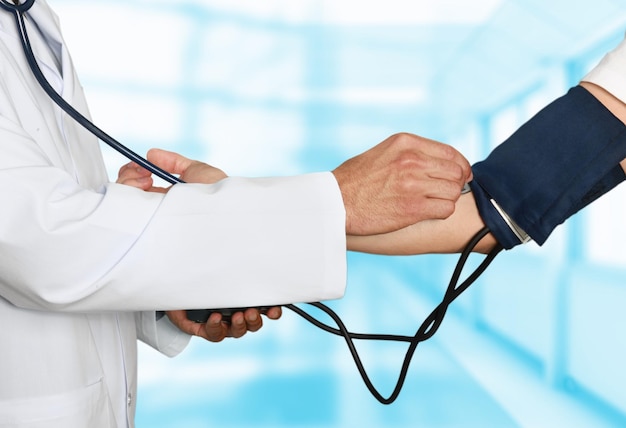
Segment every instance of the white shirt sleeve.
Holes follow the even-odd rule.
[[[595,84],[603,88],[622,101],[626,103],[626,38],[614,49],[605,55],[596,67],[589,72],[582,80]]]

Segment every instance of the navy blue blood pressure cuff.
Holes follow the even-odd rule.
[[[618,163],[626,157],[626,126],[582,86],[575,86],[565,95],[544,108],[490,154],[485,160],[477,163],[473,167],[474,180],[470,184],[482,219],[502,246],[509,250],[529,237],[541,246],[554,229],[572,215],[623,181],[626,177]]]

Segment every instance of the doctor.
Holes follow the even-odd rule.
[[[227,178],[214,185],[178,184],[166,194],[143,191],[108,181],[97,141],[58,109],[36,83],[24,59],[11,14],[0,13],[0,326],[0,427],[85,428],[133,426],[136,385],[136,340],[142,340],[168,355],[176,355],[190,339],[165,317],[157,319],[155,311],[215,307],[234,307],[332,299],[343,296],[346,272],[346,234],[363,235],[389,232],[429,218],[444,218],[452,214],[463,184],[471,178],[468,161],[449,146],[405,134],[395,135],[367,152],[344,163],[334,171],[286,178],[264,179]],[[61,35],[57,18],[44,0],[37,0],[25,18],[31,41],[42,70],[55,89],[80,112],[87,114],[85,99]]]

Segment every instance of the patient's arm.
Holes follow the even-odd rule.
[[[381,235],[365,236],[348,236],[348,249],[354,251],[394,255],[400,255],[434,253],[454,253],[462,251],[465,246],[469,241],[484,225],[476,206],[474,198],[471,193],[460,196],[454,214],[445,220],[430,220],[421,222],[395,232]],[[626,124],[626,104],[602,88],[592,83],[582,82],[581,85],[610,110],[617,118]],[[481,240],[475,251],[485,253],[494,247],[496,243],[495,238],[490,234]],[[620,164],[626,172],[626,158]]]
[[[429,220],[420,222],[395,232],[380,235],[360,236],[347,236],[348,250],[370,253],[393,255],[402,255],[436,253],[456,253],[461,252],[470,239],[485,225],[480,217],[472,194],[468,193],[461,196],[457,203],[455,212],[445,220]],[[493,236],[489,234],[480,241],[475,251],[485,253],[494,247],[496,242]]]
[[[609,110],[619,119],[626,124],[626,103],[613,95],[598,85],[584,81],[579,84],[586,89],[593,95]],[[623,160],[622,165],[625,164]]]
[[[609,110],[619,119],[626,124],[626,103],[623,101],[617,98],[603,88],[592,83],[583,81],[580,84],[599,100]],[[626,173],[626,158],[620,162],[622,168]]]

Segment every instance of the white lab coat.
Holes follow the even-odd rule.
[[[166,318],[156,323],[154,310],[259,305],[331,299],[341,297],[345,286],[345,212],[337,184],[330,173],[271,179],[230,178],[216,185],[177,184],[166,196],[108,182],[96,139],[59,111],[39,87],[24,61],[11,15],[0,11],[0,327],[0,427],[88,428],[133,426],[136,384],[136,341],[138,337],[170,356],[185,347],[189,337],[177,331]],[[29,13],[31,34],[40,65],[54,87],[78,110],[87,113],[85,101],[59,30],[57,20],[44,0],[38,0]],[[41,35],[32,26],[37,22]]]

